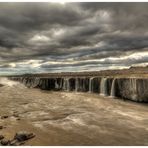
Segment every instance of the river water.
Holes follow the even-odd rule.
[[[148,108],[147,104],[133,103],[135,102],[125,101],[104,96],[99,96],[99,94],[88,93],[68,92],[63,92],[43,91],[43,90],[27,88],[21,84],[12,82],[5,79],[1,79],[0,81],[4,86],[0,87],[0,116],[6,115],[9,117],[6,119],[0,120],[0,124],[7,128],[0,130],[0,133],[5,135],[9,140],[13,137],[16,132],[21,131],[27,131],[35,133],[36,137],[26,142],[25,145],[93,145],[148,145]],[[15,113],[18,116],[14,116]]]

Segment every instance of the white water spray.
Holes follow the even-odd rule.
[[[14,81],[10,80],[7,78],[0,78],[0,84],[5,85],[3,86],[8,86],[12,87],[12,86],[20,84],[19,82]]]

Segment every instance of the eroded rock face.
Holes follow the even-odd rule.
[[[116,92],[115,96],[121,97],[127,99],[134,100],[132,101],[144,102],[148,102],[148,79],[142,79],[132,78],[130,79],[124,78],[120,79],[117,79],[116,82],[115,88]]]
[[[101,77],[73,77],[75,78],[70,77],[58,78],[48,78],[30,77],[14,77],[10,79],[14,80],[19,81],[25,85],[25,86],[33,88],[39,88],[45,90],[56,90],[54,91],[61,90],[67,91],[86,92],[90,92],[99,93],[106,96],[111,96],[120,98],[127,99],[139,102],[148,102],[148,79],[144,78],[121,78]]]

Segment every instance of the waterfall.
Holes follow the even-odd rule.
[[[90,78],[89,81],[89,91],[91,94],[93,87],[93,83],[92,85],[93,81],[93,78]]]
[[[82,85],[82,91],[85,91],[85,78],[83,78]]]
[[[63,79],[61,77],[60,84],[60,89],[62,89],[63,85]]]
[[[66,84],[67,86],[66,82],[66,78],[64,78],[63,82],[64,80],[63,85],[63,90],[66,90]]]
[[[76,78],[75,83],[75,91],[78,92],[79,83],[78,78]]]
[[[116,79],[114,78],[112,82],[111,89],[110,97],[111,95],[111,97],[115,97],[115,83]]]
[[[70,91],[70,87],[69,78],[66,79],[67,87],[67,91]]]
[[[101,78],[100,87],[100,94],[103,95],[107,95],[107,78]]]
[[[70,89],[69,78],[64,78],[63,87],[64,90],[69,91]]]
[[[138,79],[131,78],[130,81],[130,85],[133,92],[133,94],[137,92],[137,88],[136,81]]]
[[[40,79],[35,77],[36,78],[33,78],[31,86],[31,88],[34,88],[38,86],[39,84]]]
[[[59,87],[57,80],[56,78],[55,80],[55,88],[58,89]]]
[[[132,98],[135,99],[137,98],[137,86],[136,82],[137,84],[137,79],[135,78],[131,78],[130,81],[130,87],[132,94]]]

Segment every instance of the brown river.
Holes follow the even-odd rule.
[[[99,96],[99,94],[87,93],[51,91],[45,91],[37,89],[30,89],[16,82],[9,81],[4,78],[0,78],[0,84],[5,85],[0,87],[0,116],[9,116],[5,119],[0,119],[0,126],[6,127],[0,130],[0,134],[2,134],[8,139],[12,139],[16,132],[20,131],[24,131],[33,132],[36,136],[28,141],[23,145],[40,145],[38,146],[53,145],[71,146],[78,145],[76,146],[83,145],[87,146],[94,145],[112,145],[110,146],[119,145],[148,145],[148,104],[142,104],[128,101],[124,101],[119,99],[107,97]]]

